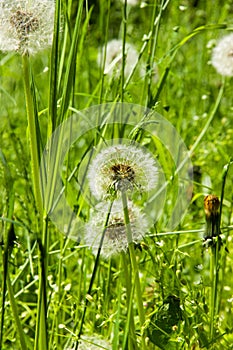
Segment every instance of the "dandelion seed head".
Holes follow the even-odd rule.
[[[128,244],[126,228],[124,221],[123,207],[121,201],[117,199],[113,204],[105,234],[103,244],[101,251],[101,255],[107,259],[112,256],[126,251],[128,247]],[[98,250],[104,228],[107,213],[105,209],[109,207],[109,202],[100,202],[91,213],[90,219],[85,228],[85,241],[88,246],[92,247],[93,253],[96,254]],[[138,207],[134,205],[129,200],[128,205],[128,209],[133,242],[137,243],[141,241],[149,227],[149,225],[145,216]]]
[[[104,74],[110,75],[115,74],[116,76],[120,76],[122,68],[122,40],[114,39],[107,43],[106,52],[106,60],[105,65]],[[126,43],[125,48],[125,52],[126,56],[125,61],[125,77],[129,76],[137,62],[138,57],[138,53],[134,46],[132,44]],[[99,53],[97,61],[99,65],[100,66],[101,66],[103,55],[103,48]]]
[[[224,76],[233,76],[233,34],[232,34],[225,36],[218,42],[216,46],[213,50],[211,63],[217,71],[220,74]]]
[[[140,77],[143,78],[147,75],[150,74],[155,84],[158,80],[159,74],[157,64],[154,62],[152,65],[150,73],[147,71],[145,63],[143,60],[138,61],[139,53],[133,44],[127,43],[125,45],[125,62],[124,73],[126,78],[130,76],[131,73],[135,70]],[[122,40],[117,39],[113,39],[107,43],[106,50],[106,58],[104,70],[104,74],[110,76],[114,76],[119,77],[122,72]],[[97,63],[101,68],[104,54],[104,47],[99,52],[97,59]]]
[[[137,190],[141,192],[145,192],[155,188],[157,181],[158,169],[152,156],[136,146],[119,144],[121,145],[111,146],[104,149],[99,153],[90,165],[87,177],[89,181],[91,193],[98,199],[105,198],[113,193],[117,193],[117,191],[132,191]]]
[[[23,54],[28,53],[33,54],[40,50],[50,46],[52,42],[53,26],[54,13],[55,9],[55,4],[53,0],[10,0],[0,0],[0,50],[5,52],[12,51],[17,51]]]

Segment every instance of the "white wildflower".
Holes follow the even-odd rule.
[[[220,74],[224,76],[233,76],[233,34],[228,34],[230,35],[225,36],[221,39],[213,50],[211,63],[217,71]]]
[[[110,75],[115,74],[116,76],[120,76],[121,75],[122,67],[122,40],[112,39],[114,40],[109,41],[106,48],[106,60],[105,65],[104,74]],[[126,43],[125,48],[125,55],[126,53],[125,62],[125,68],[124,72],[126,77],[128,77],[131,73],[137,63],[138,57],[139,54],[135,48],[132,44]],[[103,51],[102,49],[98,56],[98,64],[101,65],[101,61],[103,58]]]
[[[127,250],[128,246],[126,227],[124,220],[123,206],[121,200],[113,201],[113,204],[103,242],[101,253],[102,257],[108,258],[121,252]],[[108,202],[100,202],[91,213],[90,219],[85,228],[85,243],[93,249],[93,253],[96,254],[98,250],[103,232],[106,219],[106,207],[110,207]],[[141,241],[149,227],[145,216],[138,207],[134,205],[129,201],[128,204],[128,209],[133,242],[137,243]]]
[[[158,169],[152,156],[136,146],[119,144],[115,146],[111,146],[104,149],[98,154],[91,164],[87,176],[89,181],[91,193],[98,199],[104,198],[108,195],[114,194],[118,191],[126,191],[133,192],[137,190],[141,192],[146,192],[151,190],[156,187],[157,181]]]
[[[17,51],[23,54],[28,53],[33,54],[51,45],[52,41],[54,21],[55,2],[52,0],[0,0],[0,50],[5,52],[12,51]]]

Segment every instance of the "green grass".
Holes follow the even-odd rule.
[[[212,49],[210,43],[232,31],[232,1],[155,1],[149,0],[133,7],[116,0],[67,2],[56,1],[55,27],[52,47],[29,57],[22,57],[17,53],[0,53],[0,193],[1,197],[0,208],[1,225],[0,242],[0,306],[1,312],[0,349],[61,349],[103,348],[129,349],[233,349],[232,289],[232,227],[233,132],[232,77],[221,78],[210,63]],[[90,211],[96,201],[91,197],[86,177],[87,168],[93,157],[99,153],[106,143],[114,139],[135,141],[153,155],[160,167],[160,180],[166,183],[166,189],[149,210],[160,213],[159,219],[146,234],[138,246],[129,243],[129,250],[107,260],[93,254],[84,242],[84,227],[90,216]],[[170,228],[168,224],[174,209],[180,182],[176,166],[182,158],[174,141],[172,125],[187,147],[187,154],[194,167],[193,188],[186,189],[194,194],[188,208],[178,226]],[[121,39],[123,49],[127,43],[133,43],[138,52],[133,72],[129,77],[122,75],[128,58],[124,61],[119,74],[105,75],[104,68],[106,53],[103,49],[101,66],[96,62],[100,51],[111,39]],[[216,194],[221,200],[221,229],[223,244],[220,249],[202,248],[205,234],[205,216],[203,201],[206,194]],[[149,124],[150,120],[136,114],[134,125],[126,125],[125,110],[130,114],[130,108],[112,107],[118,102],[140,105],[162,115],[167,124],[159,119],[159,126]],[[49,165],[42,207],[39,189],[39,165],[43,152],[52,134],[64,122],[58,138],[54,139],[45,159]],[[67,206],[67,217],[57,216],[58,228],[49,212],[57,195],[63,197]],[[168,144],[163,144],[162,131],[152,137],[149,132],[141,129],[141,125],[156,128],[169,125]],[[106,108],[117,110],[115,126],[104,122]],[[76,240],[62,233],[61,226],[64,222]],[[144,195],[132,199],[142,207],[147,199]],[[131,220],[126,206],[123,216],[126,224]],[[155,80],[153,71],[154,63],[158,72]],[[128,225],[127,235],[130,242],[131,229]],[[73,217],[77,218],[76,227],[72,226]],[[122,199],[125,204],[127,199],[123,190]],[[56,188],[58,176],[62,181]],[[142,64],[146,68],[140,75]],[[70,151],[62,155],[64,148]],[[98,338],[106,342],[98,344]],[[104,103],[112,103],[108,108]]]

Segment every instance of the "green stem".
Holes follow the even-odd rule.
[[[145,339],[144,334],[145,318],[143,304],[140,282],[138,267],[135,253],[133,240],[131,227],[130,222],[128,207],[127,197],[125,191],[122,191],[121,194],[124,214],[124,218],[126,229],[128,245],[130,258],[132,269],[133,280],[135,284],[135,287],[137,302],[139,318],[141,330],[141,348],[142,350],[146,349]]]
[[[123,350],[127,348],[129,350],[133,350],[137,349],[137,345],[136,342],[133,337],[135,333],[134,319],[133,314],[133,307],[132,309],[133,301],[133,294],[134,290],[132,286],[131,279],[131,270],[129,273],[128,268],[128,261],[127,257],[124,252],[123,254],[122,252],[122,259],[124,270],[124,280],[126,284],[126,289],[127,311],[128,309],[127,316],[127,320],[125,329],[124,334],[123,344],[122,348]]]
[[[38,296],[37,309],[37,319],[35,337],[34,350],[39,350],[37,349],[46,350],[48,347],[48,343],[47,320],[47,296],[46,292],[47,278],[47,249],[48,245],[47,241],[48,235],[48,217],[46,217],[43,223],[43,232],[42,241],[38,238],[39,251],[40,269],[39,273],[40,277],[39,282]]]
[[[215,321],[215,281],[216,283],[215,276],[215,248],[212,248],[211,251],[210,263],[211,279],[211,285],[210,304],[210,308],[211,306],[210,313],[210,339],[212,343],[214,337]]]
[[[220,256],[220,250],[221,246],[220,235],[220,225],[219,214],[213,218],[211,218],[210,226],[210,230],[214,233],[214,240],[211,247],[210,266],[211,281],[210,304],[210,338],[211,344],[214,344],[214,339],[216,334],[217,324],[217,319],[219,307],[219,302],[220,298],[219,291],[219,278],[220,262],[219,264]]]
[[[117,282],[117,286],[116,291],[117,289],[117,299],[116,297],[117,307],[115,321],[113,324],[113,335],[112,346],[112,350],[118,350],[119,348],[120,323],[121,319],[121,313],[122,295],[122,287],[120,278],[118,278]],[[120,264],[119,269],[122,270],[122,266]],[[122,349],[124,349],[123,346]]]
[[[32,88],[31,87],[31,77],[29,57],[27,53],[22,56],[23,67],[24,81],[27,115],[30,139],[30,148],[32,167],[32,177],[34,192],[37,208],[42,218],[43,215],[43,207],[41,195],[40,190],[40,182],[39,159],[39,132],[36,119],[35,111],[36,109],[34,105]]]

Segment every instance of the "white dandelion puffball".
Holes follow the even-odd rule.
[[[217,71],[220,74],[224,76],[233,76],[233,32],[232,34],[225,36],[218,42],[216,46],[213,50],[211,63]]]
[[[122,201],[118,200],[113,202],[113,204],[105,234],[101,251],[101,255],[107,259],[112,256],[126,251],[130,242],[128,242],[126,228],[124,221],[124,215]],[[100,202],[94,209],[91,214],[89,222],[85,225],[85,243],[92,248],[94,254],[96,254],[98,250],[103,232],[107,214],[105,209],[109,207],[109,202]],[[149,228],[149,225],[145,216],[138,207],[134,205],[129,200],[128,204],[128,208],[132,237],[132,241],[136,243],[141,241]]]
[[[110,146],[102,150],[95,158],[90,165],[87,176],[89,181],[90,189],[93,196],[98,199],[105,198],[109,194],[115,193],[118,191],[133,191],[137,190],[141,192],[146,192],[155,188],[157,184],[158,170],[154,158],[148,153],[146,153],[136,146],[120,144],[114,146]]]
[[[17,51],[21,54],[29,53],[33,54],[47,47],[51,46],[52,42],[54,21],[55,3],[53,0],[0,0],[0,50],[4,52],[13,51]]]
[[[110,75],[115,74],[116,76],[120,76],[121,75],[122,65],[122,40],[114,39],[107,43],[106,52],[106,60],[105,65],[104,74]],[[138,57],[138,53],[134,46],[132,44],[126,43],[125,48],[125,52],[126,56],[125,61],[125,68],[124,72],[126,77],[129,76],[132,71],[137,63]],[[103,57],[103,49],[102,49],[98,56],[98,64],[101,65],[101,61]]]

